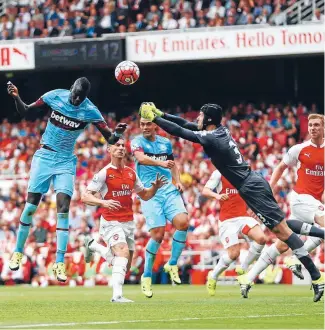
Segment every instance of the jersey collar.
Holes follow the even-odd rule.
[[[314,147],[318,148],[318,146],[311,141],[313,140],[310,140],[310,145]],[[319,148],[323,148],[325,145],[325,141],[323,141],[323,143],[319,146]]]
[[[116,170],[118,170],[118,168],[111,163],[109,163],[108,166],[108,168],[112,168]],[[123,170],[125,166],[123,164],[122,168]]]

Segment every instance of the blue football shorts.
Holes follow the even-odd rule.
[[[56,193],[63,193],[73,196],[77,159],[76,155],[66,156],[59,153],[42,148],[39,148],[34,155],[32,160],[28,188],[28,192],[39,193],[44,194],[48,192],[51,183],[53,182],[54,189]]]
[[[149,231],[153,228],[162,227],[166,225],[167,220],[172,223],[175,216],[181,213],[187,213],[185,206],[180,193],[176,190],[163,195],[159,194],[159,191],[154,197],[147,201],[141,200],[141,204],[142,212],[146,220],[146,224]]]

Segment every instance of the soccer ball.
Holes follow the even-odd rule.
[[[118,82],[119,82],[124,85],[130,85],[135,83],[138,79],[140,75],[140,71],[138,67],[134,62],[130,61],[124,61],[120,63],[116,66],[115,72],[115,76]]]

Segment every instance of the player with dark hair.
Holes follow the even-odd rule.
[[[306,268],[311,275],[315,302],[320,300],[324,293],[324,274],[319,271],[313,262],[305,248],[302,240],[289,228],[290,220],[284,221],[285,215],[276,202],[269,184],[261,175],[251,169],[239,150],[227,127],[220,124],[223,117],[223,110],[218,104],[204,104],[200,110],[200,113],[197,119],[197,124],[186,121],[185,119],[164,113],[156,108],[154,104],[150,102],[144,102],[140,108],[140,116],[155,123],[160,127],[170,134],[202,145],[206,154],[210,157],[213,164],[220,172],[238,191],[240,195],[246,203],[259,218],[279,239],[287,244],[292,250],[295,255]],[[238,277],[242,296],[246,299],[252,283],[243,275]]]
[[[91,123],[95,125],[110,144],[115,144],[126,128],[126,124],[121,123],[116,126],[114,134],[112,133],[97,107],[87,98],[90,91],[91,85],[87,78],[83,77],[76,80],[70,90],[58,89],[47,92],[35,102],[29,105],[25,104],[20,98],[17,87],[10,82],[6,83],[8,92],[14,99],[17,110],[22,117],[29,111],[37,107],[47,106],[51,110],[46,129],[41,140],[41,147],[34,155],[32,160],[28,190],[27,202],[21,215],[15,250],[11,258],[9,268],[14,271],[19,269],[23,255],[24,245],[28,236],[33,216],[37,208],[43,194],[47,193],[52,181],[56,192],[57,204],[57,249],[56,262],[53,267],[57,280],[63,282],[67,279],[64,261],[64,257],[67,247],[69,236],[69,207],[74,188],[77,158],[73,153],[76,141],[81,132]]]

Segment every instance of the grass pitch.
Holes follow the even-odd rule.
[[[308,286],[287,286],[283,285],[273,286],[257,285],[251,290],[249,299],[241,299],[238,286],[218,286],[216,297],[208,297],[204,286],[154,286],[154,296],[150,299],[145,298],[140,291],[140,286],[125,286],[124,293],[126,297],[136,302],[132,304],[110,304],[111,289],[107,287],[83,288],[54,287],[44,288],[16,287],[0,287],[0,329],[73,329],[77,328],[86,329],[136,329],[140,328],[163,329],[191,329],[195,328],[240,329],[324,329],[324,302],[312,303],[313,295]]]

